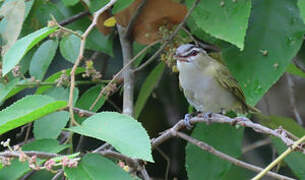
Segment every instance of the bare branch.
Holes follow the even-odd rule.
[[[47,159],[59,156],[58,154],[54,153],[49,153],[37,151],[23,151],[21,152],[29,156],[37,156],[39,158],[43,159]],[[3,151],[5,152],[0,152],[0,156],[7,157],[20,157],[18,156],[23,155],[18,151]]]
[[[69,19],[66,19],[58,23],[62,26],[64,26],[73,22],[77,20],[82,18],[83,17],[90,15],[90,12],[88,11],[83,11],[85,12],[81,12],[68,18]]]

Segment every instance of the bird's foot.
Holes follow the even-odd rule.
[[[212,123],[211,116],[212,118],[213,113],[211,112],[207,112],[203,114],[203,118],[206,119],[206,124],[209,125]]]
[[[184,120],[184,124],[186,128],[190,130],[191,129],[193,128],[193,125],[191,125],[190,120],[192,117],[192,115],[190,114],[185,114]]]

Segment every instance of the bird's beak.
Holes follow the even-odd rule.
[[[173,57],[178,61],[181,62],[190,62],[186,59],[188,58],[182,57],[180,56],[175,54]]]

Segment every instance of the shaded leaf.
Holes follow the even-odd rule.
[[[12,80],[6,84],[2,83],[0,83],[0,104],[4,101],[9,93],[15,88],[19,81],[19,79],[17,78]]]
[[[217,1],[211,0],[201,0],[191,15],[195,22],[198,27],[213,36],[217,38],[222,39],[235,45],[242,50],[244,47],[244,40],[246,32],[248,25],[248,19],[250,15],[251,5],[251,1],[245,0],[240,0],[236,1],[228,0]],[[189,9],[193,5],[194,0],[185,1]]]
[[[65,6],[72,6],[78,3],[80,1],[78,0],[62,0]]]
[[[45,27],[30,34],[18,40],[8,51],[4,56],[3,59],[3,76],[7,74],[9,71],[13,69],[15,65],[17,65],[24,55],[35,45],[50,34],[54,32],[57,28],[58,27],[51,27],[53,28]]]
[[[27,96],[16,102],[10,106],[0,112],[0,120],[1,118],[0,127],[0,134],[2,134],[10,130],[23,125],[25,124],[33,121],[50,113],[60,109],[66,106],[67,104],[66,102],[62,101],[57,101],[52,98],[47,96],[37,95],[30,95],[32,96]]]
[[[70,75],[71,69],[66,69],[55,73],[47,78],[44,82],[54,82],[60,78],[62,74],[64,74],[69,77]],[[36,90],[35,94],[41,94],[47,90],[53,87],[55,87],[51,85],[49,86],[44,86],[40,87]],[[82,68],[80,67],[76,69],[75,74],[76,75],[80,74],[81,73],[85,72],[85,68]]]
[[[140,123],[131,117],[126,115],[113,112],[102,112],[94,115],[88,118],[83,122],[81,126],[70,127],[68,130],[72,131],[76,133],[91,137],[105,141],[114,146],[117,150],[123,154],[132,158],[137,158],[153,162],[151,151],[151,146],[149,137],[147,133]]]
[[[126,8],[134,2],[134,0],[126,0],[122,1],[117,1],[114,5],[112,9],[112,13],[114,14],[119,12],[120,11],[121,11]]]
[[[57,100],[64,101],[66,101],[68,104],[69,98],[70,89],[69,88],[59,87],[54,87],[49,89],[44,93],[44,94],[49,96]],[[77,87],[76,89],[75,87],[73,94],[73,104],[75,104],[76,100],[77,102],[79,92]]]
[[[296,54],[302,43],[305,30],[305,27],[297,12],[296,1],[277,0],[279,1],[265,0],[267,1],[254,1],[247,34],[245,42],[245,47],[243,51],[233,46],[229,47],[223,51],[223,55],[225,62],[235,78],[239,81],[245,95],[248,104],[255,105],[258,101],[266,92],[279,78],[285,71],[291,60]]]
[[[40,46],[36,51],[34,54],[31,62],[29,71],[30,71],[31,76],[33,76],[36,78],[34,79],[42,80],[44,76],[47,71],[50,64],[54,57],[55,56],[58,45],[58,41],[56,40],[48,40],[41,44]]]
[[[110,160],[97,154],[86,154],[82,159],[78,166],[75,168],[64,168],[65,173],[69,179],[70,180],[97,180],[101,179],[114,180],[122,179],[127,180],[132,180],[133,178],[125,171],[117,165],[115,164]]]
[[[304,22],[305,22],[305,0],[298,0],[298,6],[300,13],[301,16]]]
[[[88,36],[86,43],[86,49],[90,49],[90,50],[102,52],[109,55],[113,57],[113,48],[112,50],[113,42],[113,36],[109,35],[106,36],[101,34],[97,29],[93,29]]]
[[[35,139],[55,139],[60,135],[61,131],[66,125],[69,120],[69,113],[64,111],[60,111],[62,112],[55,112],[39,119],[34,122],[34,127],[33,131]]]
[[[198,124],[192,133],[192,137],[204,142],[212,146],[216,149],[229,155],[236,158],[240,156],[241,152],[243,133],[243,128],[238,128],[227,125],[221,124],[214,124],[208,125],[202,124]],[[231,167],[231,163],[213,155],[206,151],[202,150],[196,146],[188,143],[186,147],[186,168],[189,180],[195,180],[199,177],[206,180],[211,179],[211,180],[218,179],[222,179],[225,173],[229,171]]]
[[[155,67],[147,77],[143,84],[141,88],[135,104],[135,117],[137,120],[139,116],[147,101],[155,87],[161,78],[164,70],[165,68],[165,64],[161,62],[158,66]]]
[[[16,41],[21,31],[22,26],[25,15],[25,2],[20,0],[11,0],[9,1],[5,1],[5,2],[1,7],[0,12],[0,16],[4,17],[3,18],[0,23],[0,32],[1,38],[5,45],[3,46],[2,47],[2,54],[5,54],[8,50]]]
[[[60,44],[60,51],[62,55],[64,58],[72,63],[74,63],[78,57],[80,48],[80,42],[81,42],[80,38],[73,34],[70,34],[61,39]]]

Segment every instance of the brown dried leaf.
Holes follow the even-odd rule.
[[[148,0],[140,15],[137,19],[134,26],[133,33],[134,38],[138,43],[145,44],[149,44],[161,38],[159,32],[159,27],[166,25],[169,29],[175,25],[180,23],[183,19],[187,12],[186,6],[172,1],[173,0]],[[129,20],[132,16],[136,10],[141,1],[142,0],[135,0],[129,7],[118,13],[115,16],[117,23],[125,27],[128,25]]]

